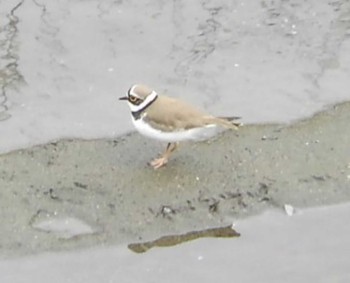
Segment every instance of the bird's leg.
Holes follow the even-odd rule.
[[[176,149],[178,145],[178,143],[168,143],[167,147],[165,151],[161,156],[160,158],[155,159],[150,163],[153,168],[156,169],[157,169],[167,164],[168,160],[170,156]]]

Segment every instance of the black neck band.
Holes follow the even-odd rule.
[[[134,119],[137,120],[141,118],[141,115],[144,110],[155,102],[158,97],[157,95],[155,98],[142,108],[140,110],[136,111],[132,111],[131,113]]]

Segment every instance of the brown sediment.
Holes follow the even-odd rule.
[[[241,235],[235,231],[231,225],[225,227],[211,228],[199,231],[192,231],[184,234],[163,236],[153,241],[144,242],[140,243],[133,243],[128,245],[128,248],[136,253],[143,253],[154,247],[169,247],[173,246],[200,238],[210,237],[221,238],[227,238],[238,237]]]

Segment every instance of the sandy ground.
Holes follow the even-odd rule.
[[[260,212],[268,207],[282,208],[286,204],[298,207],[315,206],[350,201],[350,179],[349,156],[350,130],[348,123],[350,116],[350,104],[346,103],[334,107],[312,118],[289,126],[277,125],[244,126],[237,132],[228,132],[209,142],[183,145],[166,167],[155,171],[146,163],[163,148],[137,134],[133,134],[113,140],[81,141],[77,140],[61,141],[14,152],[0,156],[0,181],[2,205],[0,209],[2,215],[1,244],[3,254],[12,255],[104,244],[144,241],[165,235],[230,224],[234,219]],[[69,240],[61,240],[81,234],[89,234]]]

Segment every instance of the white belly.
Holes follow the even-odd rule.
[[[157,129],[153,128],[148,124],[141,119],[136,120],[132,119],[134,125],[138,132],[145,136],[162,141],[167,142],[177,142],[189,140],[196,140],[196,141],[209,139],[217,134],[221,130],[218,126],[214,124],[199,128],[195,128],[187,130],[181,130],[174,132],[163,132]]]

